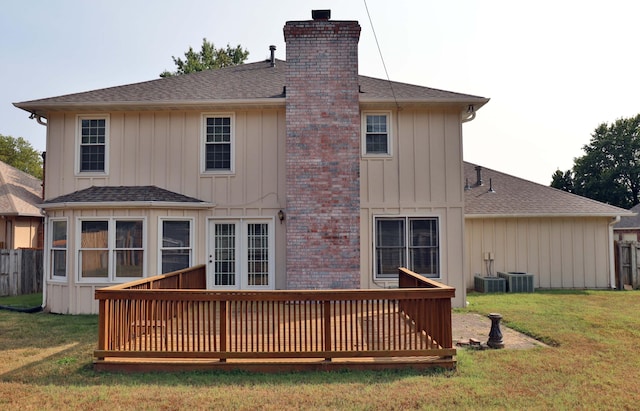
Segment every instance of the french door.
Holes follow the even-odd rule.
[[[273,219],[216,219],[209,222],[208,261],[207,269],[208,277],[208,288],[237,289],[274,289],[274,252]]]

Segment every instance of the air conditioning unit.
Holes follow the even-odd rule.
[[[478,275],[478,274],[474,276],[474,287],[475,291],[483,293],[495,293],[499,292],[504,293],[506,290],[506,282],[504,278],[496,277],[489,277]]]
[[[498,272],[498,277],[505,279],[506,283],[506,292],[515,293],[529,293],[534,292],[534,275],[529,273],[521,272]]]

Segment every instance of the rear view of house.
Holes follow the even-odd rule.
[[[462,148],[462,125],[489,99],[358,75],[359,22],[331,20],[328,11],[321,11],[311,20],[287,22],[284,28],[287,61],[273,58],[264,61],[134,84],[18,103],[14,105],[47,120],[47,156],[45,190],[46,233],[46,309],[61,313],[96,313],[95,290],[104,286],[163,273],[198,264],[206,264],[208,289],[319,289],[396,287],[399,265],[457,288],[454,306],[464,304],[464,202]]]

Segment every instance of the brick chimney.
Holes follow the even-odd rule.
[[[360,197],[359,176],[360,154],[360,124],[358,78],[358,46],[360,27],[357,21],[331,21],[329,10],[316,10],[311,21],[288,21],[284,28],[286,47],[286,176],[287,288],[296,289],[360,288]]]

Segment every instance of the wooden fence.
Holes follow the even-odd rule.
[[[640,288],[640,242],[634,241],[617,241],[616,244],[615,262],[616,270],[616,287],[621,290],[627,289],[629,288],[636,289]]]
[[[2,249],[0,252],[0,296],[11,296],[37,293],[42,292],[43,264],[43,251],[34,249]]]

